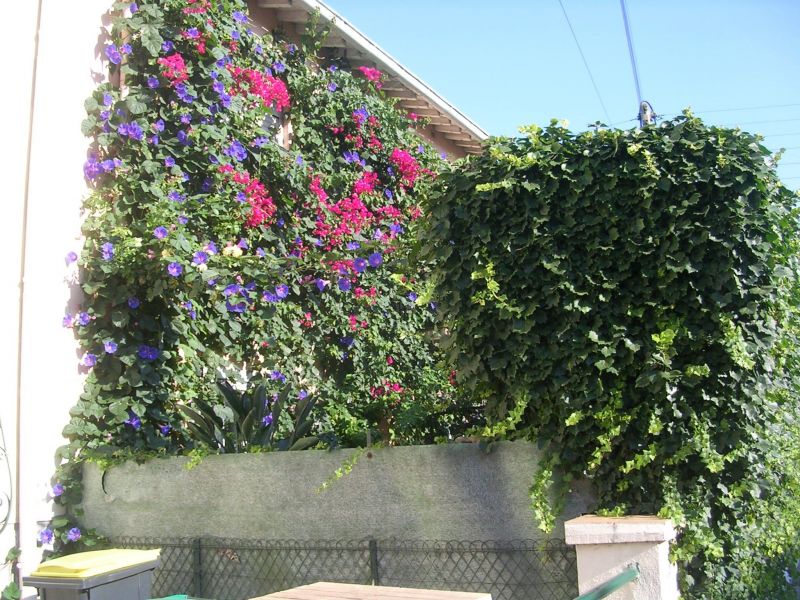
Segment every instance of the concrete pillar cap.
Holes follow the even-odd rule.
[[[674,524],[671,520],[646,515],[617,517],[603,517],[595,515],[585,515],[565,522],[565,542],[571,545],[655,542],[662,542],[672,540],[677,536]]]

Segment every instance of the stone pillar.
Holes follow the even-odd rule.
[[[607,517],[585,515],[565,522],[565,543],[576,546],[579,589],[580,594],[589,592],[632,565],[638,565],[640,573],[638,579],[609,596],[609,600],[677,600],[679,596],[677,584],[677,568],[669,559],[669,542],[677,535],[672,521],[651,516]]]

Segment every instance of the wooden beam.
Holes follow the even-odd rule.
[[[338,36],[333,35],[329,35],[323,42],[323,47],[330,48],[346,48],[347,44],[345,40]]]
[[[276,16],[279,21],[290,23],[304,23],[308,21],[310,15],[305,10],[283,9],[282,10],[278,10]]]
[[[293,6],[293,0],[258,0],[258,5],[263,8],[288,8]]]
[[[384,86],[382,89],[387,92],[387,94],[393,97],[398,98],[415,99],[419,96],[417,94],[407,89],[396,89],[394,88],[388,89]]]
[[[445,133],[444,136],[447,139],[455,141],[469,141],[473,138],[467,134],[463,133],[459,134],[455,134]]]

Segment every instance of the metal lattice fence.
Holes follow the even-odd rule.
[[[164,596],[181,593],[218,600],[242,600],[318,581],[385,585],[391,586],[490,592],[494,600],[567,600],[577,596],[577,573],[574,549],[555,539],[540,541],[438,541],[370,540],[353,541],[309,540],[291,541],[208,538],[186,539],[125,537],[110,540],[115,547],[142,548],[161,548],[161,566],[156,570],[153,583],[153,595]]]

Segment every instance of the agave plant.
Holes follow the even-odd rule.
[[[286,410],[288,389],[275,396],[268,395],[264,382],[249,387],[243,392],[236,390],[228,381],[221,380],[216,383],[221,394],[222,404],[197,399],[191,406],[181,406],[180,410],[195,443],[215,449],[222,453],[238,453],[262,450],[303,450],[322,443],[330,447],[336,445],[332,434],[311,435],[313,424],[312,411],[315,401],[314,396],[306,396],[298,400],[294,407],[293,416]]]

